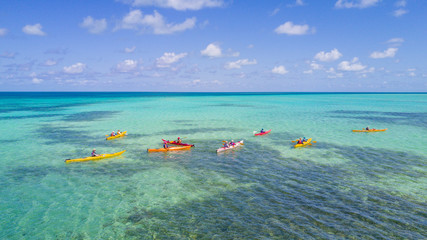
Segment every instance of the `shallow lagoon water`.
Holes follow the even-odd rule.
[[[2,128],[14,133],[0,136],[0,181],[0,207],[3,216],[0,221],[0,237],[4,239],[109,239],[272,239],[295,238],[359,239],[426,238],[427,154],[427,94],[232,94],[104,93],[0,93],[0,121]],[[189,151],[147,154],[146,148],[161,147],[161,138],[174,139],[178,136],[197,146]],[[65,164],[64,159],[88,156],[94,147],[99,154],[128,150],[123,156],[99,161]],[[245,140],[245,147],[218,154],[214,151],[221,146],[221,140]],[[310,147],[294,149],[291,141],[301,136],[311,137],[317,142]],[[116,129],[128,130],[129,136],[111,141],[105,141],[105,135]],[[387,132],[371,133],[352,133],[351,129],[360,129],[367,126],[374,128],[388,128]],[[262,128],[273,130],[266,136],[254,137],[251,133]]]

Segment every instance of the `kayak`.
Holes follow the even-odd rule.
[[[114,136],[110,136],[106,138],[106,140],[110,140],[118,138],[123,137],[126,135],[127,131],[125,131],[120,134]]]
[[[354,132],[380,132],[388,130],[386,129],[388,128],[384,129],[377,129],[363,130],[351,130]]]
[[[187,150],[191,149],[191,146],[184,146],[180,147],[171,147],[167,148],[151,149],[147,149],[147,152],[163,152],[172,151],[183,150]]]
[[[220,152],[232,149],[242,145],[244,145],[243,140],[240,141],[235,143],[237,144],[233,145],[235,146],[230,146],[226,148],[224,147],[217,149],[217,153]]]
[[[310,143],[312,140],[312,138],[308,138],[310,139],[307,139],[307,141],[301,144],[297,144],[293,146],[296,148],[301,147],[307,146],[306,145],[310,144]],[[297,139],[296,141],[298,141]]]
[[[175,141],[170,141],[163,139],[162,140],[163,142],[167,144],[177,145],[184,146],[189,146],[194,147],[195,145],[193,144],[179,143]]]
[[[271,129],[262,133],[257,133],[253,135],[257,136],[264,135],[269,133],[271,130]]]
[[[123,150],[123,151],[111,154],[100,154],[99,156],[89,157],[74,159],[66,159],[65,161],[66,163],[75,162],[89,161],[94,160],[99,160],[112,157],[118,156],[127,151],[125,150]]]

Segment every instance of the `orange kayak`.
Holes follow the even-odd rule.
[[[368,130],[351,130],[354,132],[380,132],[388,130],[386,129],[372,129]]]
[[[167,148],[151,149],[147,149],[147,152],[163,152],[172,151],[183,150],[187,150],[191,149],[191,146],[184,146],[180,147],[171,147]]]

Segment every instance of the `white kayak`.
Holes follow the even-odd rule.
[[[237,144],[233,145],[235,146],[230,146],[226,148],[227,147],[224,147],[217,149],[217,153],[220,152],[232,149],[238,147],[242,145],[244,145],[243,140],[240,141],[235,143]]]

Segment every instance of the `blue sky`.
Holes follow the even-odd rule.
[[[0,6],[0,91],[274,91],[427,91],[427,62],[424,58],[427,53],[427,2],[419,0],[333,0],[329,1],[307,0],[258,1],[218,0],[103,0],[43,1],[22,0],[18,1],[1,1]]]

